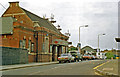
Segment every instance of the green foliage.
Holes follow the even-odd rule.
[[[71,50],[77,50],[77,48],[76,47],[72,47]]]
[[[107,59],[111,59],[111,57],[115,57],[114,56],[113,52],[108,52],[106,53]]]
[[[78,48],[76,47],[72,47],[67,49],[69,50],[67,52],[71,51],[72,50],[78,50]]]
[[[66,52],[69,53],[69,51]]]
[[[96,55],[96,52],[95,52],[93,53],[92,54],[92,55]]]

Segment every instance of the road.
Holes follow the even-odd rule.
[[[49,65],[41,66],[31,67],[16,69],[7,70],[2,72],[3,75],[96,75],[93,69],[94,67],[102,63],[108,61],[106,60],[94,60],[90,61],[91,60],[87,61],[83,61],[70,63],[65,63],[57,64]]]

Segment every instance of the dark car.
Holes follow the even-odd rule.
[[[70,54],[75,57],[75,61],[77,61],[79,62],[80,59],[82,62],[83,59],[81,54],[79,53],[81,52],[75,51],[70,51]]]

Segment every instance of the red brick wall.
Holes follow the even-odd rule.
[[[28,55],[28,61],[31,62],[35,62],[35,55]]]
[[[39,57],[39,62],[48,62],[52,61],[52,56],[49,54],[39,54],[38,59]]]
[[[14,22],[13,25],[15,28],[13,30],[13,34],[11,35],[6,35],[6,38],[3,34],[2,37],[2,39],[0,39],[0,46],[8,47],[12,47],[19,48],[19,42],[21,39],[22,41],[25,36],[26,38],[25,37],[26,41],[26,48],[28,48],[28,42],[29,38],[31,38],[31,42],[34,43],[34,51],[36,51],[36,39],[34,37],[34,33],[33,31],[25,30],[28,29],[34,30],[33,23],[32,21],[19,6],[17,3],[10,3],[13,5],[9,7],[2,16],[3,17],[15,17],[17,20],[17,22]],[[47,31],[49,33],[55,34],[51,36],[49,35],[48,34],[49,40],[49,53],[50,51],[50,44],[52,44],[52,40],[57,39],[62,39],[59,37],[66,37],[62,35],[60,35],[50,30],[43,27],[40,27],[36,28],[36,30],[40,30]],[[47,33],[42,32],[38,32],[38,53],[43,53],[41,52],[42,50],[44,39]],[[51,61],[52,59],[52,55],[48,54],[41,54],[43,55],[39,55],[39,61]],[[31,55],[29,55],[29,62],[34,62],[34,60],[35,56]],[[18,26],[22,26],[24,29],[18,27]],[[23,23],[20,22],[22,21]],[[2,41],[2,46],[1,44]],[[57,36],[54,36],[55,35]],[[56,58],[57,60],[57,57]]]
[[[16,18],[17,20],[18,21],[13,23],[14,27],[19,25],[33,30],[33,24],[31,20],[19,6],[18,3],[11,3],[11,7],[10,5],[9,7],[2,16],[3,17],[11,17],[11,16]],[[26,30],[23,30],[19,28],[14,28],[13,31],[13,35],[7,35],[7,36],[6,40],[4,37],[2,40],[3,44],[2,42],[2,46],[9,47],[14,47],[19,48],[19,41],[24,39],[23,38],[25,35],[27,40],[26,47],[27,49],[28,45],[28,41],[29,37],[33,38],[30,40],[34,41],[33,36],[34,33]],[[23,23],[19,23],[22,21],[23,21]]]
[[[31,20],[25,13],[26,12],[23,12],[21,8],[19,7],[15,8],[17,7],[10,7],[12,8],[8,8],[8,10],[1,16],[4,17],[15,17],[17,20],[18,21],[14,24],[15,26],[17,22],[17,26],[19,22],[19,25],[29,28],[33,29],[33,24]],[[14,14],[19,14],[17,15],[12,16],[11,13],[12,12]],[[6,14],[10,14],[11,15],[6,15]],[[24,14],[20,14],[20,13],[24,13]],[[23,23],[20,22],[23,21]],[[13,9],[14,9],[14,10],[13,11]]]

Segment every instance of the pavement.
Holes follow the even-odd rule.
[[[113,76],[114,77],[114,76],[119,77],[120,76],[119,73],[118,73],[120,70],[118,69],[119,67],[118,68],[119,63],[117,62],[120,61],[116,59],[114,60],[110,60],[97,66],[93,68],[98,75],[107,76],[111,76],[109,77]],[[118,71],[118,70],[119,70],[119,71]]]
[[[55,62],[50,62],[38,63],[34,63],[22,64],[10,65],[6,65],[0,66],[0,71],[8,70],[13,69],[23,68],[30,67],[40,66],[47,65],[56,64],[60,62],[57,61]]]

